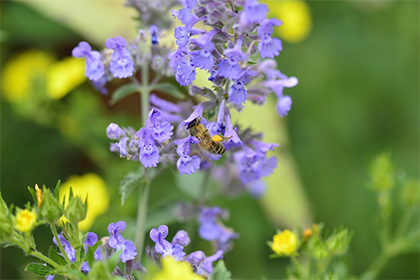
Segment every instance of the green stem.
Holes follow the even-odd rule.
[[[41,253],[37,251],[32,251],[31,254],[32,256],[36,257],[41,260],[49,264],[56,269],[60,271],[61,271],[64,269],[55,262]]]
[[[398,242],[399,239],[403,237],[404,233],[406,230],[409,223],[414,212],[414,209],[410,209],[404,212],[404,215],[395,233],[394,237],[395,237],[394,241],[397,242]]]
[[[379,273],[388,261],[390,259],[390,255],[385,253],[386,252],[382,252],[372,263],[360,277],[360,279],[368,280],[369,279],[375,279]]]
[[[144,241],[146,229],[147,211],[148,198],[149,194],[150,184],[150,180],[147,179],[147,168],[145,172],[146,181],[144,187],[140,191],[138,202],[137,220],[136,225],[135,243],[137,250],[137,258],[140,263],[141,261],[144,248]]]
[[[59,239],[56,227],[54,224],[51,224],[51,229],[52,231],[58,246],[61,252],[67,263],[68,264],[70,264],[71,263],[61,243]]]
[[[302,269],[301,264],[300,264],[295,256],[291,256],[290,259],[291,259],[293,263],[296,268],[297,273],[300,279],[302,276]]]

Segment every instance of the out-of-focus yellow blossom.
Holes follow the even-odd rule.
[[[70,186],[71,186],[73,190],[74,195],[80,197],[82,201],[85,201],[86,197],[88,197],[88,208],[87,212],[86,219],[78,223],[81,230],[88,230],[93,223],[96,217],[105,212],[106,212],[109,206],[109,195],[107,191],[105,183],[101,177],[96,174],[88,173],[81,176],[74,175],[69,178],[66,182],[62,183],[60,189],[59,193],[60,201],[62,201],[63,197],[66,196],[66,200],[65,202],[67,205],[69,196]],[[59,222],[68,220],[63,216]]]
[[[269,9],[268,17],[270,18],[274,17],[280,19],[284,24],[274,29],[274,33],[278,36],[283,40],[292,43],[298,43],[304,40],[309,34],[312,28],[312,21],[310,9],[309,5],[305,1],[301,0],[286,1],[274,0],[264,0],[260,2],[266,3]]]
[[[41,206],[42,200],[42,191],[36,183],[35,187],[36,195],[37,200],[38,208]]]
[[[291,232],[291,231],[286,229],[280,233],[276,234],[273,238],[273,242],[271,246],[271,248],[277,255],[282,256],[289,256],[293,254],[296,250],[298,245],[298,239],[295,233]]]
[[[204,278],[194,273],[191,266],[188,262],[175,260],[173,257],[168,256],[162,259],[162,271],[156,274],[153,278],[153,280],[169,280],[167,279],[174,280],[203,280]]]
[[[74,88],[85,81],[84,71],[85,61],[71,57],[65,58],[58,62],[51,54],[38,50],[30,50],[17,55],[9,60],[4,67],[2,75],[2,93],[4,98],[8,101],[16,103],[31,100],[41,100],[46,98],[53,99],[58,99],[62,98]]]
[[[15,228],[20,231],[22,232],[26,232],[31,231],[36,221],[36,213],[34,212],[29,211],[28,209],[23,209],[25,210],[18,209],[16,215],[16,219]]]
[[[54,62],[48,70],[47,81],[47,90],[48,96],[52,99],[61,99],[76,86],[84,82],[86,78],[84,74],[85,64],[84,60],[73,58],[75,57],[67,57],[60,61]]]
[[[15,56],[8,61],[4,67],[2,75],[2,95],[7,101],[14,102],[21,102],[28,98],[36,83],[46,83],[47,70],[54,61],[54,57],[51,55],[45,52],[37,50],[30,50]]]

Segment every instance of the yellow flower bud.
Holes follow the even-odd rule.
[[[295,233],[291,232],[291,231],[286,229],[280,233],[276,234],[273,238],[273,242],[271,246],[272,249],[277,255],[282,256],[289,256],[296,252],[298,245],[298,239]]]
[[[18,230],[22,232],[26,232],[31,231],[36,221],[36,213],[32,212],[27,209],[22,210],[18,209],[16,216],[16,220],[15,227]]]
[[[35,184],[36,196],[38,204],[38,209],[41,205],[42,201],[42,191],[37,184]]]

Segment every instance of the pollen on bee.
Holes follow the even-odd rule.
[[[216,142],[220,142],[224,140],[223,139],[220,135],[214,135],[211,139]]]

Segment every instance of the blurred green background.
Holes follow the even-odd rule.
[[[274,197],[279,205],[294,202],[293,206],[274,214],[267,209],[267,199],[255,200],[246,195],[233,199],[219,199],[214,203],[230,210],[230,219],[224,222],[241,234],[232,251],[227,254],[225,260],[235,279],[260,279],[263,274],[269,279],[282,279],[288,259],[269,260],[270,248],[264,243],[272,238],[276,228],[297,225],[308,226],[308,222],[324,222],[327,229],[342,225],[355,231],[349,256],[346,261],[354,273],[359,274],[368,266],[380,250],[372,220],[377,208],[376,195],[367,189],[369,163],[375,155],[386,150],[391,151],[398,175],[419,178],[419,3],[407,1],[307,1],[312,19],[312,29],[307,38],[298,43],[283,42],[284,49],[278,59],[279,67],[284,74],[299,77],[299,86],[284,91],[293,98],[292,110],[281,123],[275,115],[263,122],[279,124],[279,139],[287,139],[280,143],[287,160],[303,185],[304,195],[296,200],[278,191]],[[38,110],[40,115],[47,109],[67,118],[48,122],[37,121],[37,117],[18,113],[14,105],[1,98],[1,190],[5,201],[21,207],[31,198],[26,188],[37,183],[53,187],[58,179],[65,180],[71,175],[92,172],[99,174],[105,181],[111,197],[117,197],[119,182],[127,172],[136,170],[136,163],[125,161],[108,152],[109,143],[104,130],[110,122],[140,128],[139,98],[133,97],[111,107],[107,105],[107,99],[93,90],[88,83],[84,83],[64,98]],[[36,49],[51,52],[59,59],[69,56],[73,47],[81,40],[89,41],[99,50],[106,38],[119,35],[129,39],[136,33],[135,24],[130,19],[134,12],[121,6],[122,1],[73,1],[60,5],[50,5],[48,1],[1,1],[1,69],[13,56],[25,50]],[[135,193],[121,208],[119,199],[113,199],[106,215],[99,216],[91,229],[101,236],[105,236],[108,223],[123,219],[129,224],[135,222],[136,197]],[[15,248],[1,249],[0,279],[35,279],[35,275],[22,271],[30,260]],[[380,279],[419,279],[419,253],[411,253],[392,260],[381,274]],[[174,200],[183,196],[170,183],[176,175],[169,170],[152,185],[151,205],[159,205],[163,194]],[[36,228],[35,235],[40,251],[48,249],[52,238],[46,228]],[[207,242],[195,241],[186,250],[201,249],[209,253],[211,248]],[[291,180],[284,174],[271,188],[280,190]],[[308,209],[300,219],[293,222],[281,216],[293,217],[298,209]],[[170,228],[170,236],[186,226],[174,223]],[[128,225],[127,238],[134,230]],[[274,100],[264,108],[274,108]],[[254,116],[244,116],[245,121]],[[269,4],[276,7],[276,0]]]

